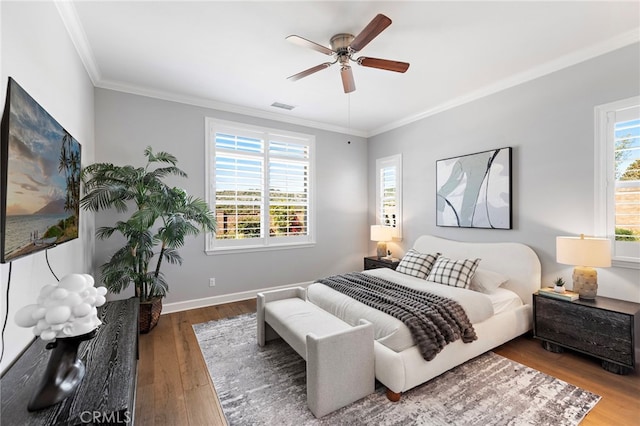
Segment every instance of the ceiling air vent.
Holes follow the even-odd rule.
[[[290,105],[278,102],[275,102],[270,105],[273,107],[279,108],[287,110],[291,110],[295,108],[295,106]]]

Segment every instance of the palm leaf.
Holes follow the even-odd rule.
[[[164,274],[160,273],[156,276],[150,273],[148,276],[150,285],[149,290],[148,298],[159,297],[157,296],[163,297],[167,294],[168,290],[168,284],[165,279]]]
[[[183,260],[176,249],[171,248],[167,248],[163,253],[164,258],[168,263],[173,264],[177,264],[182,265]]]
[[[158,179],[163,178],[170,175],[174,175],[182,177],[188,177],[186,172],[175,166],[165,167],[159,168],[147,173],[151,176]]]
[[[155,208],[153,204],[145,204],[145,206],[137,211],[131,216],[130,221],[135,224],[139,228],[150,228],[154,225],[160,214],[159,210]]]
[[[96,237],[99,239],[106,239],[110,238],[113,234],[115,232],[118,230],[117,227],[101,227],[96,230]]]
[[[110,208],[114,208],[119,212],[127,212],[127,201],[131,199],[128,193],[122,188],[112,188],[100,187],[93,190],[80,200],[80,205],[85,209],[96,212]]]
[[[154,154],[152,149],[149,145],[145,150],[144,153],[148,160],[148,163],[161,162],[168,163],[173,165],[177,164],[177,158],[173,155],[163,151]]]
[[[216,232],[216,222],[214,214],[209,208],[207,202],[199,198],[189,197],[186,208],[184,210],[184,214],[186,219],[194,222],[201,226],[203,230],[211,232]]]

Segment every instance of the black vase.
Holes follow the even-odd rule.
[[[38,387],[31,399],[27,407],[29,411],[35,411],[43,409],[58,403],[74,393],[85,374],[85,365],[78,357],[78,350],[81,342],[93,338],[96,334],[96,329],[90,332],[82,335],[65,338],[57,338],[54,342],[47,344],[46,348],[52,350],[46,369]]]

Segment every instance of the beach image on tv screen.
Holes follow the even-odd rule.
[[[6,170],[7,176],[3,260],[8,261],[78,237],[81,160],[81,146],[70,134],[14,81],[10,80],[8,93],[9,101],[8,142]]]

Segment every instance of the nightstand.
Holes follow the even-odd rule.
[[[534,337],[543,341],[543,348],[553,352],[561,352],[565,348],[581,352],[601,359],[603,369],[618,374],[627,374],[635,368],[637,358],[640,353],[640,304],[626,301],[597,296],[595,300],[577,300],[572,302],[559,300],[534,294],[533,301],[534,323]]]
[[[364,268],[365,270],[381,268],[387,268],[395,270],[400,262],[398,259],[393,261],[388,259],[380,258],[376,256],[370,257],[364,257]]]

